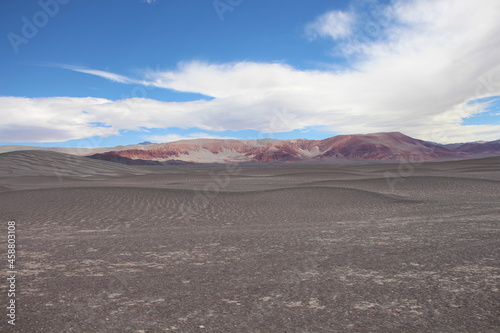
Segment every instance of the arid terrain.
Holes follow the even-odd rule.
[[[16,220],[17,268],[17,313],[15,330],[6,321],[6,280],[2,277],[0,332],[405,332],[498,332],[500,328],[500,157],[440,162],[410,163],[355,162],[331,164],[309,164],[133,166],[46,151],[23,151],[0,154],[0,215],[2,222],[0,248],[6,249],[7,220]]]

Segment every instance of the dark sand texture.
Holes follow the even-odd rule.
[[[371,164],[231,166],[129,167],[111,163],[77,158],[69,162],[63,153],[29,152],[0,154],[0,215],[3,227],[0,248],[6,249],[6,223],[11,219],[17,222],[18,307],[16,331],[24,332],[493,332],[500,331],[500,158],[416,164]],[[5,320],[6,282],[2,279],[2,309],[0,332],[14,331]]]

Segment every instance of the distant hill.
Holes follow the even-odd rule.
[[[500,140],[496,140],[498,141],[485,142],[465,143],[458,146],[454,148],[455,151],[468,153],[475,154],[500,154]]]

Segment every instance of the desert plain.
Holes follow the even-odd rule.
[[[0,154],[0,217],[2,221],[0,248],[6,249],[8,220],[16,221],[17,310],[15,327],[6,323],[6,279],[2,278],[0,332],[36,332],[478,332],[498,332],[500,328],[500,157],[493,157],[454,161],[399,163],[354,162],[333,164],[288,164],[129,166],[52,152],[19,151]]]

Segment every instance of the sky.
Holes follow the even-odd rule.
[[[342,1],[320,0],[147,0],[2,0],[0,4],[0,144],[76,147],[99,147],[135,144],[143,141],[166,142],[193,138],[254,139],[265,138],[288,139],[322,139],[336,135],[398,131],[418,139],[441,143],[500,140],[500,2],[496,0],[362,0]]]

